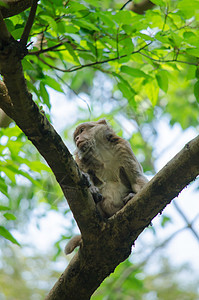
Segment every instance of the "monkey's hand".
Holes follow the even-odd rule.
[[[102,194],[99,192],[98,188],[93,185],[89,187],[89,189],[93,197],[94,201],[96,204],[102,200],[103,198]]]
[[[90,179],[90,178],[89,174],[82,172],[83,178],[85,182],[85,184],[88,188],[89,186],[89,189],[93,197],[94,201],[96,204],[101,201],[103,197],[102,197],[101,193],[100,193],[98,188],[93,185]]]
[[[123,200],[124,205],[126,205],[127,202],[135,196],[135,193],[132,192],[128,194]]]
[[[82,174],[82,180],[81,181],[84,186],[90,187],[92,185],[89,174],[85,173],[86,172],[81,172]]]

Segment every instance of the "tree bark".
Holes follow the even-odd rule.
[[[5,6],[3,6],[2,5],[1,10],[3,17],[4,18],[10,17],[18,14],[30,7],[32,2],[31,0],[2,0],[3,3],[5,3]]]
[[[39,111],[38,106],[32,101],[32,96],[28,91],[21,63],[21,59],[24,54],[18,43],[6,33],[0,37],[0,71],[3,77],[4,84],[0,86],[0,106],[17,124],[46,160],[62,189],[82,234],[83,242],[79,250],[46,298],[46,300],[88,300],[93,293],[105,278],[114,270],[116,266],[127,258],[131,252],[131,247],[139,235],[151,222],[154,217],[163,210],[168,203],[187,185],[196,178],[199,173],[199,137],[189,142],[136,196],[121,210],[112,217],[106,220],[102,219],[90,194],[87,187],[87,182],[80,172],[70,153],[58,134],[48,121],[44,113]]]

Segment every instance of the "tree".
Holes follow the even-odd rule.
[[[187,103],[193,108],[180,123],[185,129],[190,121],[192,126],[198,125],[198,94],[199,88],[198,79],[198,14],[199,4],[195,0],[192,7],[187,5],[187,0],[175,1],[154,0],[149,6],[143,6],[139,13],[158,5],[144,14],[137,14],[135,5],[129,8],[114,3],[111,11],[106,9],[108,4],[103,1],[103,7],[95,0],[80,3],[59,1],[51,2],[43,0],[37,7],[37,1],[33,1],[30,12],[23,10],[30,6],[30,1],[19,1],[16,9],[14,2],[5,1],[1,5],[5,4],[1,11],[0,30],[0,68],[3,80],[0,87],[0,105],[3,110],[18,126],[37,149],[46,161],[54,174],[69,204],[82,235],[83,245],[45,299],[88,299],[107,276],[114,271],[115,267],[129,256],[132,244],[157,214],[161,212],[181,190],[196,178],[199,173],[199,136],[191,141],[147,184],[145,188],[130,201],[123,209],[110,219],[104,221],[97,212],[96,207],[79,170],[75,163],[71,154],[49,121],[47,115],[38,105],[43,104],[43,109],[50,108],[49,96],[47,86],[63,93],[62,85],[69,85],[77,90],[99,73],[103,73],[116,83],[113,88],[112,100],[117,102],[116,111],[124,105],[123,116],[134,119],[138,126],[144,123],[143,114],[151,121],[157,110],[163,115],[164,110],[172,116],[171,123],[177,122],[180,117],[179,110],[183,110]],[[186,93],[182,96],[180,106],[176,94],[180,90],[168,91],[168,81],[176,76],[181,84],[187,74],[194,83],[194,99],[191,85],[186,87]],[[16,243],[17,242],[4,227],[1,227],[1,235]],[[7,196],[4,176],[1,180],[1,192]],[[168,102],[173,104],[165,106],[165,96],[168,93]],[[2,19],[14,14],[11,19]]]

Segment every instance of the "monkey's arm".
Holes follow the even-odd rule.
[[[100,193],[98,188],[95,186],[93,184],[88,173],[82,172],[85,182],[86,180],[86,184],[89,188],[89,192],[90,191],[93,197],[93,199],[96,204],[101,201],[103,197],[102,197],[101,193]]]
[[[122,163],[122,167],[120,167],[120,171],[119,175],[121,180],[124,185],[128,187],[128,189],[130,192],[128,196],[124,198],[124,203],[128,202],[128,200],[132,198],[135,194],[139,192],[148,181],[148,179],[144,176],[143,171],[141,166],[137,160],[129,145],[126,144],[126,148],[124,148],[121,154]]]
[[[132,190],[126,197],[124,197],[123,201],[124,205],[131,199],[135,196],[135,194],[139,192],[148,181],[148,180],[143,174],[139,174],[139,173],[135,175],[134,172],[132,172],[127,169],[126,179],[127,178],[129,178],[128,181],[131,187],[131,191]],[[125,170],[124,171],[125,173]]]

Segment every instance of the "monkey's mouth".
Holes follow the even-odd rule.
[[[85,144],[85,141],[77,141],[76,145],[79,149],[80,148]]]

